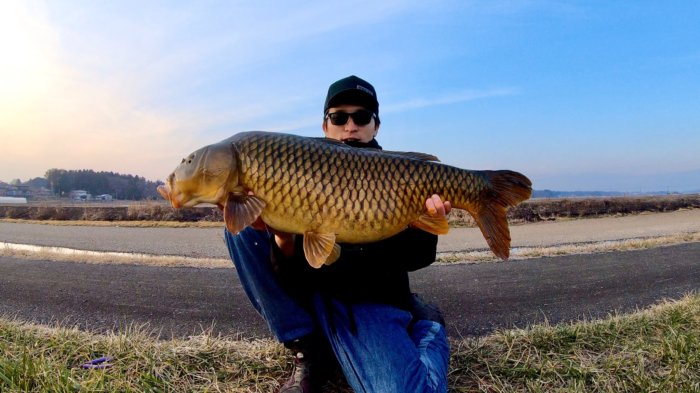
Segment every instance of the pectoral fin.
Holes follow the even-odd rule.
[[[238,195],[231,193],[225,203],[223,211],[226,226],[230,233],[236,234],[246,227],[254,222],[260,215],[266,204],[263,200],[253,195]]]
[[[412,226],[428,232],[437,235],[448,234],[449,227],[446,217],[441,217],[435,216],[425,213],[418,217],[418,220],[410,224]]]
[[[323,265],[326,264],[330,265],[338,259],[340,255],[340,246],[335,243],[336,234],[330,233],[305,232],[303,244],[305,256],[310,265],[315,268],[319,268]]]

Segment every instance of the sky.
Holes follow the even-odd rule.
[[[370,81],[377,89],[382,123],[377,140],[385,149],[426,152],[438,156],[444,163],[468,169],[512,169],[531,177],[535,189],[632,192],[700,190],[700,2],[694,1],[374,1],[68,1],[0,0],[0,181],[41,177],[51,168],[110,171],[163,181],[187,153],[245,130],[263,130],[321,137],[323,103],[329,83],[352,74]]]

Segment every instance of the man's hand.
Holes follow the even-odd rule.
[[[425,205],[428,212],[431,216],[445,217],[451,210],[451,204],[448,200],[443,202],[439,195],[435,194],[430,197],[426,201]]]

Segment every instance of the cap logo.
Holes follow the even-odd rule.
[[[374,97],[374,93],[373,95],[372,91],[365,87],[357,84],[356,89],[363,91],[367,93],[373,97]]]

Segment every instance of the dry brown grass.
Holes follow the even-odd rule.
[[[617,216],[653,212],[667,212],[688,209],[700,208],[700,194],[688,195],[621,197],[574,198],[554,199],[534,199],[528,200],[508,210],[508,219],[511,224],[518,223],[548,221],[564,219],[570,219]],[[475,227],[474,221],[466,211],[454,210],[449,217],[450,225]]]
[[[700,295],[689,295],[679,301],[663,303],[633,314],[612,316],[603,320],[550,326],[546,323],[521,330],[505,330],[483,338],[452,339],[449,375],[449,392],[700,392]],[[114,334],[100,335],[83,332],[71,327],[48,327],[0,318],[0,392],[30,392],[114,391],[135,392],[268,392],[277,390],[291,370],[290,356],[281,345],[271,340],[240,340],[234,337],[215,337],[208,333],[184,339],[160,341],[142,327],[133,327]],[[112,356],[111,368],[100,370],[82,370],[78,365],[101,356]],[[339,377],[327,386],[326,392],[350,392]]]
[[[32,203],[25,205],[0,205],[0,219],[33,220],[56,222],[68,221],[89,222],[132,222],[139,221],[156,223],[167,222],[193,223],[198,222],[223,222],[222,212],[214,206],[207,206],[192,208],[174,209],[164,202],[149,202],[82,204],[58,202],[48,203]],[[534,222],[560,219],[583,218],[633,214],[645,212],[663,212],[687,209],[700,208],[700,195],[670,195],[669,196],[613,197],[552,199],[537,199],[529,200],[509,210],[508,218],[511,223]],[[474,222],[465,211],[455,209],[448,219],[453,226],[473,226]]]
[[[104,221],[109,222],[122,221],[181,222],[199,222],[203,221],[218,222],[223,221],[223,216],[218,208],[211,206],[207,206],[192,208],[175,209],[163,203],[152,202],[150,203],[132,203],[127,205],[119,204],[95,204],[83,205],[69,204],[65,205],[57,204],[47,204],[43,203],[22,205],[0,205],[0,218],[7,219],[53,221],[72,221],[85,222]]]
[[[450,376],[450,391],[458,392],[700,392],[700,295],[694,294],[676,302],[668,301],[631,315],[615,315],[603,320],[551,326],[547,324],[539,325],[523,330],[502,331],[488,337],[458,341],[453,348]]]

